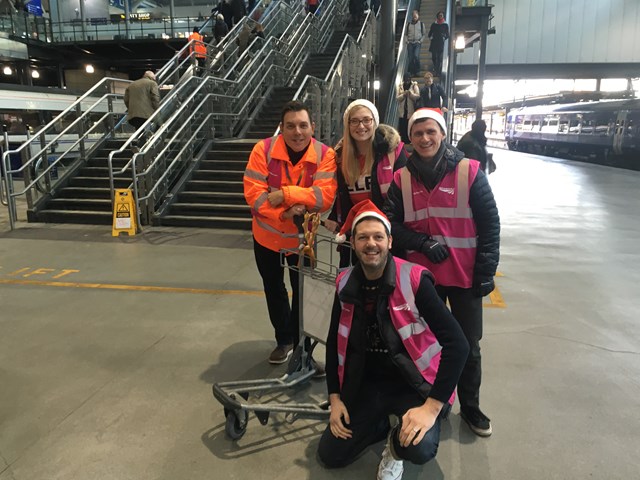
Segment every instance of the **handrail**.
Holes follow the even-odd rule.
[[[254,40],[242,59],[237,59],[237,52],[225,59],[233,61],[230,68],[223,71],[224,78],[211,76],[209,69],[219,60],[209,54],[219,52],[234,52],[237,47],[229,36],[220,45],[207,45],[207,74],[206,78],[192,77],[182,79],[164,100],[161,106],[132,137],[127,140],[121,149],[110,152],[108,161],[110,184],[114,185],[113,176],[130,170],[138,210],[149,218],[174,179],[169,178],[181,171],[176,162],[180,155],[205,145],[201,136],[203,132],[212,131],[206,138],[221,137],[232,137],[237,128],[245,123],[272,85],[286,85],[298,71],[307,55],[318,50],[328,38],[333,24],[346,19],[346,0],[325,0],[323,16],[305,15],[295,0],[278,2],[268,10],[275,20],[273,24],[281,38],[269,36],[267,40]],[[139,152],[118,172],[114,172],[113,159],[136,139],[151,132],[153,124],[160,127],[152,133]],[[172,81],[180,67],[191,61],[191,56],[181,59],[179,53],[158,72],[160,83]],[[110,130],[114,131],[112,116],[103,115],[93,127],[87,129],[82,138],[110,123]],[[32,187],[48,175],[55,168],[53,163],[39,173],[33,181],[29,178],[24,180]],[[345,72],[351,71],[363,55],[354,53],[342,67]],[[328,123],[323,134],[328,139],[336,127]],[[49,150],[42,147],[32,158],[44,158]],[[343,78],[339,86],[341,92],[345,93],[349,79]],[[181,145],[177,154],[172,153],[167,145]],[[195,115],[195,104],[200,120],[186,118],[187,114]],[[125,123],[123,116],[115,124],[118,129]],[[192,129],[185,128],[185,124],[201,122]],[[373,54],[368,54],[363,64],[369,65]],[[84,143],[78,139],[73,148],[84,147]],[[237,79],[231,80],[229,71],[236,71]],[[140,164],[146,159],[155,159],[148,165]],[[191,48],[188,43],[180,52],[186,52]],[[196,137],[200,143],[187,146]],[[9,158],[3,155],[3,164],[7,164]]]

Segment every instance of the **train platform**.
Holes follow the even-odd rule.
[[[210,394],[213,382],[280,376],[286,367],[269,365],[266,359],[273,347],[273,334],[253,257],[251,233],[177,228],[149,228],[135,237],[112,237],[110,229],[97,226],[21,224],[10,232],[4,206],[0,212],[0,480],[340,479],[374,478],[383,445],[378,444],[345,470],[324,470],[315,457],[324,422],[299,420],[292,424],[276,413],[264,427],[251,414],[246,435],[236,442],[225,437],[223,408]],[[637,478],[637,459],[640,455],[640,330],[638,326],[639,296],[640,172],[494,149],[497,171],[490,176],[503,224],[497,292],[485,301],[481,406],[492,419],[494,434],[488,438],[477,438],[460,419],[458,405],[442,427],[442,439],[436,460],[422,467],[405,465],[404,479],[490,480],[613,479]],[[315,380],[296,391],[264,398],[279,402],[321,400],[326,396],[324,382]]]

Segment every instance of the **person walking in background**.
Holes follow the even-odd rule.
[[[289,268],[289,276],[293,294],[291,304],[284,282],[284,268],[281,263],[281,250],[297,250],[299,246],[298,231],[294,217],[304,216],[305,212],[324,212],[332,206],[336,191],[336,167],[334,150],[312,138],[315,126],[308,108],[300,102],[291,101],[284,106],[281,117],[280,134],[258,142],[251,152],[244,176],[244,195],[253,215],[252,227],[255,261],[262,278],[269,316],[275,332],[276,346],[268,358],[269,363],[280,364],[287,361],[300,338],[298,272]],[[297,266],[299,255],[287,253],[284,258],[289,266]]]
[[[454,390],[468,353],[468,345],[459,326],[434,288],[433,277],[425,267],[398,259],[390,253],[392,242],[390,221],[368,199],[354,206],[346,226],[352,233],[352,243],[359,263],[344,270],[336,278],[336,293],[326,345],[326,378],[330,404],[330,421],[319,442],[318,457],[326,468],[342,468],[353,462],[368,446],[387,439],[377,474],[377,480],[400,480],[403,473],[403,460],[422,465],[434,458],[439,445],[441,420],[447,416],[454,398]],[[391,429],[388,415],[395,415],[401,421]]]
[[[407,70],[411,76],[415,76],[419,75],[421,70],[420,57],[421,46],[425,35],[426,29],[423,22],[419,20],[419,14],[418,10],[414,10],[412,14],[412,18],[411,22],[407,24],[405,35],[407,48],[408,67]]]
[[[447,97],[444,90],[441,85],[434,83],[434,75],[430,72],[426,72],[424,76],[424,85],[420,90],[420,101],[419,108],[437,108],[442,110],[443,113],[449,111],[446,107],[447,103]]]
[[[440,76],[442,71],[443,53],[446,40],[449,39],[449,27],[447,23],[445,23],[444,17],[444,13],[441,11],[437,13],[435,22],[431,24],[429,31],[428,36],[431,41],[429,49],[432,54],[433,68],[436,76]]]
[[[190,52],[194,57],[196,61],[197,67],[196,74],[202,74],[205,65],[206,55],[207,50],[204,42],[204,38],[199,32],[198,27],[194,27],[192,32],[188,38],[188,41],[192,43],[190,47]]]
[[[216,17],[214,28],[214,36],[216,44],[220,42],[229,32],[229,29],[227,25],[224,20],[224,17],[220,12]]]
[[[413,82],[410,75],[408,73],[404,75],[402,83],[397,87],[397,94],[399,121],[399,128],[398,128],[401,138],[404,143],[410,143],[408,136],[408,120],[414,112],[416,108],[416,103],[420,98],[420,92],[417,82]]]
[[[443,301],[448,301],[453,315],[461,327],[471,349],[458,383],[458,393],[462,418],[474,433],[480,436],[492,435],[491,421],[480,409],[481,360],[480,345],[483,328],[482,298],[495,290],[494,279],[499,259],[500,237],[500,221],[495,200],[487,177],[480,168],[479,162],[465,158],[463,153],[446,143],[446,123],[438,109],[418,109],[409,120],[409,135],[414,149],[405,167],[395,174],[383,209],[392,224],[394,247],[405,250],[407,260],[425,266],[434,274],[437,292]]]
[[[247,13],[246,5],[244,0],[230,0],[231,7],[233,14],[233,23],[234,25],[238,24]]]
[[[319,0],[307,0],[307,11],[312,14],[315,14],[319,6]]]
[[[479,119],[473,122],[470,131],[466,132],[456,145],[456,148],[464,153],[467,158],[474,159],[480,162],[481,168],[485,173],[487,170],[487,161],[488,155],[486,150],[487,140],[485,133],[487,128],[486,121]]]
[[[348,105],[343,115],[344,130],[342,138],[336,146],[338,189],[337,197],[328,219],[324,221],[324,226],[334,233],[341,229],[353,205],[365,199],[370,199],[377,207],[381,208],[395,170],[405,165],[406,157],[403,144],[398,133],[393,127],[379,123],[379,114],[377,108],[366,99],[357,99]],[[340,266],[344,267],[352,264],[351,249],[343,245],[340,249]]]
[[[127,109],[127,122],[137,130],[152,116],[159,106],[160,102],[160,95],[154,72],[150,71],[145,71],[143,77],[130,84],[125,91],[124,96],[124,102]],[[138,150],[140,145],[134,144],[133,149]]]

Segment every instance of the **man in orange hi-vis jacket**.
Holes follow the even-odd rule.
[[[279,135],[259,141],[252,150],[244,176],[244,194],[253,216],[252,227],[256,265],[262,278],[270,320],[274,328],[277,345],[269,357],[269,363],[278,364],[285,363],[299,342],[298,287],[297,271],[290,269],[289,276],[293,293],[291,305],[284,282],[284,268],[281,264],[279,252],[283,249],[297,249],[299,245],[298,229],[294,221],[294,216],[302,216],[306,212],[324,212],[331,208],[337,190],[335,154],[334,150],[312,138],[315,127],[308,108],[300,102],[292,101],[285,105],[282,112]],[[289,254],[286,258],[288,265],[297,265],[299,255]]]
[[[194,27],[193,32],[189,35],[188,40],[190,41],[194,41],[190,48],[190,52],[195,54],[195,57],[199,71],[196,73],[200,74],[202,70],[205,65],[206,54],[207,52],[206,45],[204,42],[204,38],[199,32],[198,27]]]

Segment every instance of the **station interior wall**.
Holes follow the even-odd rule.
[[[496,29],[496,33],[488,37],[486,63],[491,64],[531,64],[614,63],[629,63],[640,62],[640,0],[492,0],[494,17],[491,23]],[[477,64],[479,46],[477,42],[472,48],[468,48],[458,56],[458,65],[470,65]]]

